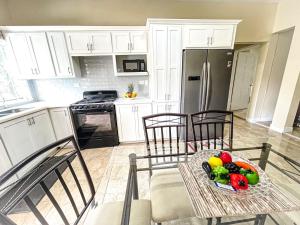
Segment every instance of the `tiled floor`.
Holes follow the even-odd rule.
[[[300,141],[300,127],[294,127],[292,132],[288,133],[289,134],[298,138],[299,138]]]
[[[240,118],[245,119],[246,119],[248,109],[240,109],[242,110],[238,110],[234,111],[234,115]]]
[[[83,155],[89,169],[97,190],[95,198],[99,208],[105,202],[124,200],[129,164],[128,155],[133,152],[139,155],[145,154],[145,147],[142,142],[137,144],[123,144],[114,148],[91,149],[83,151]],[[254,124],[250,124],[243,120],[235,118],[234,137],[234,147],[258,146],[263,142],[271,143],[274,149],[292,158],[297,161],[300,161],[300,141],[287,136],[279,134],[274,132],[270,132],[265,128]],[[268,166],[267,171],[273,181],[288,188],[294,192],[300,200],[299,186],[296,186],[292,181],[281,175],[274,169]],[[140,198],[149,198],[149,177],[147,172],[139,172],[138,175]],[[273,215],[279,220],[279,224],[286,225],[291,224],[300,224],[299,212],[293,212],[288,215],[284,214],[279,214]],[[55,225],[63,224],[61,221],[56,221],[56,211],[48,206],[46,202],[42,200],[38,207],[46,217],[53,221]],[[71,206],[67,202],[62,189],[58,190],[55,185],[51,190],[59,198],[60,202],[70,218],[75,217],[72,213]],[[162,225],[193,225],[206,224],[206,220],[201,220],[194,218],[166,223]],[[18,224],[27,225],[39,224],[29,220],[33,217],[28,213],[15,215],[11,218],[17,220]],[[94,209],[91,209],[81,223],[89,225],[94,215]],[[288,166],[275,155],[271,154],[270,160],[276,162],[277,165]],[[138,163],[139,167],[147,165],[146,161]],[[273,224],[269,218],[266,224]],[[66,171],[63,176],[70,176]],[[78,199],[81,196],[76,195]]]

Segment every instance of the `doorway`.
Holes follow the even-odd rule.
[[[234,65],[231,78],[230,91],[228,101],[229,110],[234,111],[234,115],[243,119],[246,119],[251,95],[253,86],[253,82],[256,72],[257,64],[259,55],[258,50],[260,45],[250,45],[246,46],[239,46],[239,49],[235,50],[234,61]]]
[[[277,101],[283,77],[291,43],[294,31],[294,28],[276,33],[272,35],[267,56],[264,69],[261,88],[259,93],[260,99],[260,110],[258,119],[258,123],[264,126],[268,127],[271,125]]]

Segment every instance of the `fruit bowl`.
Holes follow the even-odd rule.
[[[227,195],[240,198],[243,197],[247,198],[252,197],[264,196],[268,194],[271,185],[271,181],[264,171],[255,164],[248,160],[244,158],[231,153],[229,153],[232,159],[232,162],[241,162],[241,164],[246,163],[244,164],[250,165],[251,168],[256,170],[256,172],[259,176],[259,181],[254,185],[247,185],[247,188],[244,190],[238,188],[234,188],[230,181],[231,181],[231,172],[230,175],[230,180],[228,184],[224,188],[222,184],[217,183],[209,176],[210,174],[206,172],[202,166],[202,164],[208,162],[210,158],[220,155],[224,151],[216,150],[201,150],[196,153],[191,159],[189,163],[195,177],[199,180],[201,185],[209,185],[213,187],[213,189],[224,195]],[[219,163],[216,159],[214,163]],[[215,167],[216,165],[211,164]]]

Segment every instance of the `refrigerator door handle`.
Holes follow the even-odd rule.
[[[203,103],[204,105],[203,94],[204,94],[203,91],[204,87],[205,75],[205,63],[203,63],[201,74],[200,80],[199,93],[199,109],[198,109],[200,113],[203,109]]]
[[[206,94],[205,106],[205,110],[208,110],[209,92],[210,94],[210,64],[211,63],[207,62],[207,75]]]
[[[207,66],[206,62],[204,63],[203,63],[202,80],[202,86],[199,88],[201,88],[200,92],[201,90],[201,99],[200,112],[205,110],[205,105],[206,103],[205,104],[206,94],[207,82],[207,78],[206,74],[207,76],[206,68],[207,70],[206,66]]]

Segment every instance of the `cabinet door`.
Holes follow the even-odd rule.
[[[138,53],[146,53],[147,51],[147,32],[145,31],[133,31],[135,32],[130,32],[131,50],[131,52]]]
[[[151,28],[152,37],[152,65],[153,63],[152,69],[153,73],[152,82],[152,86],[153,94],[152,92],[153,99],[158,100],[166,100],[167,98],[167,47],[168,49],[167,39],[168,35],[167,34],[167,26],[161,25],[156,25]]]
[[[73,55],[80,54],[89,54],[90,52],[90,42],[91,42],[90,38],[89,33],[85,32],[68,32],[70,33],[66,33],[67,42],[70,54],[75,54]]]
[[[113,48],[114,53],[129,53],[130,51],[130,33],[126,31],[118,32],[112,32]]]
[[[58,76],[73,76],[73,72],[71,68],[71,63],[66,43],[65,37],[63,32],[48,32],[47,34],[49,42],[51,52],[55,68],[56,74]]]
[[[56,109],[52,109],[50,110],[50,114],[56,138],[58,140],[62,139],[72,134],[72,130],[70,116],[69,118],[68,110],[64,108],[58,108]]]
[[[209,47],[210,42],[210,38],[212,35],[212,29],[211,25],[188,25],[184,26],[183,34],[184,42],[184,48],[205,48]]]
[[[0,156],[1,154],[0,161],[0,176],[7,171],[12,167],[12,165],[9,158],[6,147],[4,144],[4,142],[1,135],[0,136]]]
[[[112,53],[112,49],[111,36],[110,32],[94,32],[96,33],[91,33],[91,41],[92,45],[91,47],[92,53]]]
[[[181,71],[182,73],[181,66],[182,57],[181,38],[181,27],[179,26],[168,26],[168,67],[166,83],[167,83],[167,100],[179,101],[180,100],[181,86]]]
[[[214,27],[212,31],[212,37],[210,45],[210,47],[223,48],[231,48],[233,47],[234,37],[234,25],[219,25]]]
[[[33,77],[34,75],[34,67],[30,49],[30,45],[28,43],[27,39],[26,34],[22,33],[11,33],[7,36],[9,37],[9,41],[11,45],[13,53],[14,54],[19,71],[21,77],[25,78],[26,77]]]
[[[135,105],[136,110],[137,114],[137,140],[142,141],[140,140],[145,140],[144,129],[142,117],[151,115],[152,113],[152,104],[148,103],[150,104],[139,104]],[[149,134],[149,138],[151,139],[152,138]]]
[[[47,39],[46,34],[43,32],[39,32],[35,33],[28,33],[28,39],[32,47],[32,55],[34,55],[34,57],[36,64],[35,72],[36,72],[38,77],[51,77],[55,76],[55,73],[53,64]]]
[[[117,111],[118,129],[120,142],[130,142],[135,141],[137,140],[137,136],[136,123],[137,117],[134,109],[134,105],[118,105],[117,107]]]
[[[25,118],[21,118],[5,123],[3,127],[3,132],[2,136],[6,147],[12,162],[14,165],[16,164],[31,154],[35,152],[35,150],[36,150],[31,138],[29,121]]]
[[[42,112],[32,115],[32,123],[33,123],[30,127],[31,136],[34,144],[35,150],[38,150],[54,142],[55,141],[55,137],[52,125],[47,111],[42,111]]]

